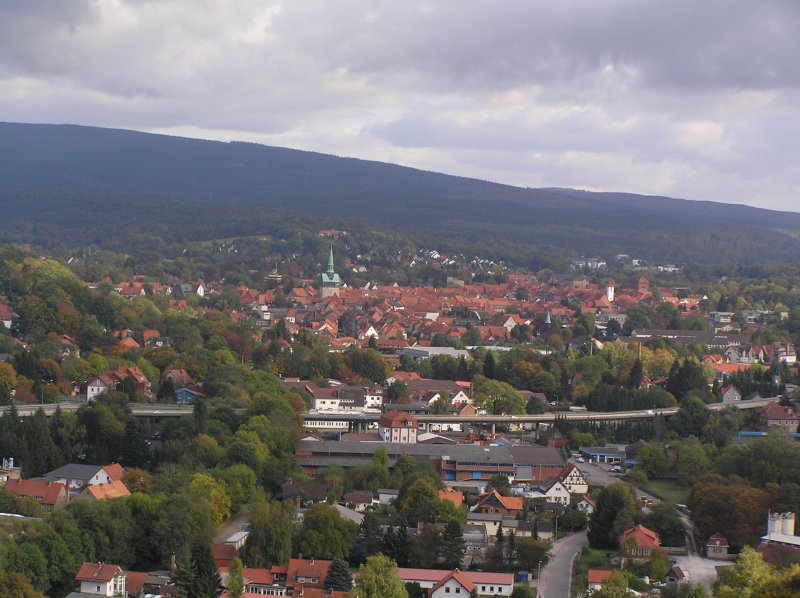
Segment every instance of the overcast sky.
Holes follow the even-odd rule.
[[[526,0],[518,1],[311,0],[0,0],[0,121],[85,124],[226,140],[237,139],[383,161],[523,186],[616,190],[739,203],[800,211],[800,0]]]

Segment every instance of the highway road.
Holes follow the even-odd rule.
[[[413,417],[422,423],[513,424],[554,422],[556,418],[562,418],[572,421],[618,421],[653,418],[659,415],[665,417],[673,415],[678,411],[677,407],[615,412],[565,411],[533,415],[483,415],[477,416],[441,415],[418,415]],[[131,408],[134,417],[180,417],[191,414],[194,409],[190,406],[167,404],[152,404],[132,403]],[[377,422],[380,413],[351,413],[307,412],[303,414],[306,420],[324,421]],[[16,406],[20,416],[30,416],[41,407],[47,416],[52,415],[60,404],[62,411],[75,411],[84,403],[73,400],[66,400],[59,403],[20,405]],[[773,398],[737,402],[733,405],[740,409],[760,408],[779,399]],[[727,408],[728,404],[715,403],[708,405],[709,409],[718,411]]]

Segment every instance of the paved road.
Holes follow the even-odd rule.
[[[612,483],[617,482],[628,483],[618,474],[614,474],[610,472],[610,465],[605,464],[585,463],[578,463],[575,458],[570,458],[569,461],[575,464],[578,468],[586,477],[590,485],[595,486],[606,486]],[[660,500],[649,494],[634,486],[637,500],[644,496],[654,504],[658,504]],[[649,511],[649,508],[644,508],[645,513]]]
[[[538,598],[570,598],[571,593],[573,565],[577,555],[583,547],[588,545],[588,540],[585,530],[560,539],[554,543],[551,549],[552,558],[549,563],[542,571],[542,575],[539,581],[539,587]]]
[[[705,558],[696,543],[693,524],[689,517],[682,512],[678,511],[679,516],[686,527],[687,531],[687,556],[680,555],[673,557],[677,564],[687,574],[692,584],[702,584],[707,590],[711,590],[713,584],[717,578],[716,566],[732,565],[733,563],[724,561]]]
[[[230,520],[218,530],[213,539],[214,543],[222,543],[234,533],[242,530],[242,525],[248,521],[248,513],[243,512]]]

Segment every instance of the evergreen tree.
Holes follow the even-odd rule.
[[[352,588],[352,577],[350,572],[348,563],[340,559],[334,559],[331,564],[324,582],[324,587],[329,590],[333,590],[349,592]]]
[[[63,463],[60,452],[54,443],[50,434],[50,429],[47,418],[42,409],[37,409],[34,415],[26,418],[22,423],[22,431],[28,457],[24,467],[26,477],[37,477],[62,465]]]
[[[598,496],[596,507],[591,516],[588,534],[589,544],[594,548],[617,548],[619,537],[623,531],[632,525],[632,518],[636,508],[636,500],[632,487],[621,483],[614,483],[602,489]]]
[[[641,385],[643,377],[643,366],[641,360],[637,357],[634,363],[629,376],[628,383],[628,387],[632,389],[638,389]]]
[[[197,542],[193,547],[191,553],[191,591],[189,595],[192,598],[216,598],[222,593],[222,586],[220,577],[217,571],[217,566],[208,544],[204,542]]]
[[[441,555],[445,568],[456,568],[461,566],[466,550],[466,546],[461,525],[455,521],[451,521],[446,524],[442,537]]]
[[[146,435],[141,424],[136,419],[131,419],[126,425],[123,447],[122,448],[122,464],[128,467],[142,467],[146,465],[149,459],[149,448],[146,442]]]
[[[495,359],[492,350],[488,351],[484,360],[483,373],[485,377],[490,379],[494,379],[496,374],[496,368]]]
[[[207,432],[208,420],[208,406],[206,400],[202,398],[198,398],[194,404],[193,413],[195,428],[198,433],[204,434]]]
[[[381,551],[381,544],[380,527],[378,519],[375,513],[371,511],[367,511],[359,527],[358,546],[358,552],[361,558],[365,560],[369,556],[376,554]]]

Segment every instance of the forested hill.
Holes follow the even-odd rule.
[[[226,143],[82,126],[0,123],[0,197],[5,215],[0,228],[16,223],[41,225],[40,230],[52,232],[48,218],[68,223],[86,215],[86,197],[122,208],[129,214],[140,197],[150,209],[135,218],[140,225],[159,217],[152,201],[168,197],[173,210],[181,206],[188,215],[190,206],[202,201],[215,209],[197,209],[195,219],[222,208],[242,208],[243,220],[249,209],[274,209],[308,213],[323,219],[361,220],[372,226],[402,232],[445,249],[473,250],[478,243],[486,254],[508,257],[523,247],[537,251],[608,256],[621,252],[661,261],[800,261],[800,215],[733,205],[616,193],[593,193],[562,189],[527,189],[423,171],[394,165],[240,142]]]

